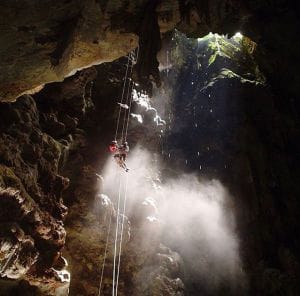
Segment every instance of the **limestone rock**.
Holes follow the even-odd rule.
[[[36,261],[38,256],[38,253],[35,247],[33,238],[28,235],[25,235],[23,230],[16,224],[10,224],[1,224],[0,243],[0,255],[1,277],[5,277],[11,279],[19,279],[25,275]],[[1,198],[3,198],[3,192],[1,192]]]
[[[0,204],[1,241],[2,245],[1,254],[1,277],[19,279],[21,276],[23,280],[12,285],[13,295],[19,295],[25,285],[32,295],[67,295],[69,287],[70,277],[61,263],[61,252],[65,242],[66,233],[64,227],[63,220],[67,214],[67,209],[62,200],[62,193],[69,185],[69,179],[59,174],[67,159],[69,151],[72,145],[80,147],[79,141],[83,139],[83,133],[77,126],[80,120],[85,112],[89,112],[92,107],[89,103],[89,91],[86,90],[94,72],[89,70],[87,75],[82,74],[75,76],[71,82],[66,84],[66,88],[58,92],[56,104],[48,108],[46,99],[44,104],[40,104],[38,98],[34,99],[28,95],[23,96],[14,103],[1,103],[0,150]],[[63,123],[58,115],[60,110],[57,106],[65,106],[64,115],[68,115]],[[4,225],[16,225],[19,235],[15,239],[10,228]],[[84,103],[85,108],[68,108],[77,100]],[[72,83],[77,84],[77,89],[73,88]],[[5,280],[3,286],[9,286]],[[60,103],[64,100],[64,105]],[[49,96],[51,100],[51,91]]]
[[[97,64],[113,60],[126,54],[137,46],[137,36],[125,30],[116,23],[115,15],[123,14],[125,18],[127,14],[137,14],[140,10],[143,3],[132,1],[126,5],[119,1],[108,1],[105,7],[101,6],[101,2],[92,0],[82,1],[75,0],[56,3],[49,1],[24,1],[21,6],[17,1],[3,1],[0,7],[1,19],[6,20],[1,27],[1,62],[0,67],[2,73],[7,73],[0,77],[1,100],[12,100],[24,93],[46,83],[63,80],[65,76],[73,74],[78,70]]]

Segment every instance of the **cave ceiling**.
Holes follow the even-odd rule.
[[[167,32],[176,28],[192,37],[202,37],[211,31],[226,34],[233,34],[240,30],[255,41],[259,42],[264,39],[264,50],[269,50],[278,54],[278,50],[271,48],[270,43],[277,42],[278,38],[275,34],[274,24],[281,20],[289,19],[289,23],[285,27],[294,26],[293,22],[294,16],[286,12],[286,1],[269,1],[270,5],[266,6],[265,1],[244,1],[228,0],[198,1],[168,0],[157,1],[137,0],[124,1],[110,0],[106,1],[96,0],[41,1],[36,0],[12,1],[6,0],[0,2],[0,101],[11,101],[25,93],[33,93],[39,90],[47,83],[59,81],[81,69],[105,62],[113,61],[120,57],[125,55],[140,44],[141,52],[140,62],[136,69],[137,75],[144,83],[150,76],[159,85],[156,54],[160,49],[161,38]]]

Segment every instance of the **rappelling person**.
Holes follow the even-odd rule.
[[[125,163],[127,156],[129,152],[129,146],[127,141],[126,141],[119,147],[120,155],[120,156]]]
[[[126,141],[121,145],[116,146],[118,147],[117,151],[114,156],[115,159],[120,166],[121,167],[127,172],[129,171],[129,170],[126,165],[126,159],[129,152],[129,146],[127,142]]]
[[[129,147],[128,142],[125,141],[122,145],[118,145],[117,141],[112,141],[112,142],[109,147],[110,152],[114,153],[114,158],[120,167],[124,169],[127,173],[129,170],[126,165],[126,159],[129,151]]]

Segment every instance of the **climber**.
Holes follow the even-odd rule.
[[[127,142],[125,141],[122,145],[118,145],[117,141],[112,141],[112,142],[109,147],[110,152],[114,153],[114,158],[120,167],[124,169],[127,173],[129,170],[127,167],[125,162],[129,151],[129,147]]]
[[[118,147],[118,153],[113,157],[118,158],[118,162],[121,167],[125,169],[126,172],[130,171],[129,170],[126,165],[126,159],[129,152],[129,147],[128,142],[125,141],[122,145]]]
[[[125,141],[119,148],[120,154],[121,159],[125,162],[128,154],[129,152],[129,147],[128,142]]]

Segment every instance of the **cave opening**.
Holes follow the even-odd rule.
[[[271,1],[269,7],[259,2],[215,1],[199,3],[195,1],[65,1],[45,7],[45,3],[33,0],[22,3],[5,1],[0,4],[0,13],[8,16],[0,27],[0,186],[0,295],[75,295],[175,295],[299,295],[299,258],[298,141],[297,65],[298,43],[294,38],[299,27],[297,13],[287,8],[282,1]],[[130,149],[125,165],[121,170],[107,148],[112,140],[129,141]],[[120,120],[121,137],[114,130]],[[25,19],[20,21],[19,10],[24,13]],[[127,99],[122,101],[122,91]]]

